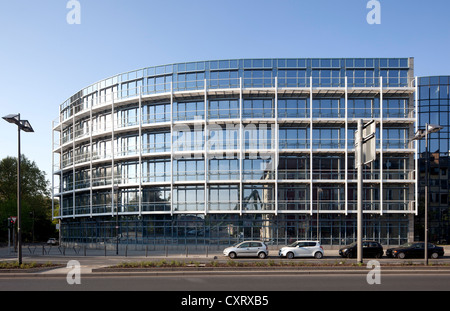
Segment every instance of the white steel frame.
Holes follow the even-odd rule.
[[[119,207],[115,199],[115,145],[115,111],[125,104],[134,103],[138,104],[139,110],[138,116],[139,120],[138,124],[126,129],[139,133],[138,154],[129,158],[138,160],[139,166],[139,177],[138,188],[141,195],[143,186],[142,179],[142,101],[146,99],[157,99],[170,100],[170,121],[167,125],[170,129],[172,138],[174,129],[173,110],[174,96],[202,96],[204,101],[204,118],[202,124],[206,138],[209,121],[208,116],[208,98],[210,94],[239,95],[239,176],[240,202],[239,215],[246,213],[265,213],[277,215],[281,213],[294,214],[313,214],[318,212],[314,206],[313,197],[313,183],[325,183],[329,181],[313,180],[313,157],[324,150],[313,150],[313,128],[316,123],[321,124],[336,121],[343,122],[345,129],[345,148],[331,151],[345,154],[345,180],[340,180],[345,186],[344,210],[323,210],[318,213],[337,213],[346,215],[356,213],[356,209],[350,210],[347,202],[349,182],[355,182],[348,179],[348,155],[354,150],[349,150],[348,143],[348,132],[349,124],[356,121],[348,118],[348,96],[366,94],[371,97],[380,96],[380,116],[375,120],[379,126],[380,136],[380,146],[377,151],[382,164],[385,153],[390,151],[383,149],[383,128],[386,121],[383,116],[383,101],[384,95],[397,94],[408,96],[415,94],[414,102],[415,117],[396,121],[409,125],[411,132],[413,125],[417,131],[418,125],[418,86],[393,88],[383,86],[383,79],[379,77],[379,87],[361,88],[348,86],[346,76],[344,87],[325,88],[321,87],[313,87],[313,80],[311,76],[309,87],[305,88],[279,88],[278,83],[278,78],[274,77],[275,85],[270,88],[244,88],[243,80],[239,77],[239,88],[216,89],[207,87],[207,80],[203,80],[204,86],[203,90],[197,90],[174,92],[173,82],[170,82],[170,92],[154,94],[144,94],[142,85],[138,88],[137,95],[129,98],[120,99],[118,93],[121,92],[120,83],[95,91],[95,105],[92,99],[89,109],[75,113],[74,106],[72,116],[63,121],[62,115],[52,125],[52,165],[53,169],[52,180],[52,196],[60,199],[60,212],[58,216],[53,205],[52,212],[54,218],[92,217],[106,215],[115,216],[115,208]],[[309,183],[310,207],[309,211],[305,210],[286,211],[278,209],[278,178],[279,134],[280,120],[278,114],[278,99],[286,93],[308,95],[310,100],[309,115],[309,150],[305,150],[309,155],[309,180],[300,182]],[[274,196],[271,200],[276,204],[272,210],[256,211],[243,211],[243,162],[245,158],[244,143],[244,128],[243,109],[244,95],[259,95],[262,91],[274,99],[274,111],[275,117],[267,122],[274,125],[275,146],[268,151],[274,153],[274,179],[267,182],[274,185]],[[93,157],[93,142],[95,138],[106,133],[93,132],[93,117],[100,111],[109,109],[111,113],[111,122],[109,135],[111,136],[111,158],[98,161],[111,163],[111,182],[109,186],[98,188],[111,188],[111,208],[109,213],[93,213],[93,176],[92,171],[95,164]],[[90,186],[87,190],[90,194],[90,212],[86,214],[76,214],[76,192],[81,191],[76,189],[76,169],[81,163],[76,163],[75,154],[76,144],[84,138],[76,138],[75,125],[77,120],[88,115],[90,124],[89,138],[90,150],[90,158],[88,164],[90,171]],[[313,117],[313,106],[314,94],[319,94],[334,91],[345,99],[345,117],[334,120],[319,120]],[[391,180],[384,180],[382,165],[380,165],[380,175],[379,180],[369,180],[364,182],[373,183],[378,183],[380,188],[380,210],[363,211],[366,213],[380,214],[389,213],[418,214],[418,201],[411,197],[411,192],[418,196],[418,174],[412,179],[397,181],[399,183],[408,184],[415,189],[410,191],[409,206],[414,202],[414,207],[407,210],[392,211],[383,209],[383,195],[384,185],[389,182],[396,182]],[[202,153],[205,164],[204,195],[205,205],[203,211],[190,211],[174,212],[173,199],[170,203],[171,208],[170,212],[146,212],[142,210],[142,195],[139,196],[139,212],[120,212],[121,215],[136,214],[140,216],[147,214],[170,214],[179,213],[188,214],[201,213],[205,214],[212,213],[235,213],[231,211],[209,211],[208,204],[208,145],[205,137],[205,147]],[[65,191],[60,184],[59,193],[55,193],[54,176],[59,174],[59,183],[63,183],[63,173],[71,170],[73,175],[72,190]],[[71,195],[73,199],[72,215],[63,215],[64,205],[64,195]],[[417,142],[414,147],[399,151],[410,156],[412,162],[415,154],[415,169],[417,173],[418,165],[417,155],[418,149]],[[171,141],[170,159],[171,165],[170,187],[172,199],[174,189],[173,167],[174,149]],[[63,167],[62,153],[67,149],[72,149],[71,165]],[[72,139],[62,143],[62,131],[71,124],[72,126]],[[111,94],[110,101],[103,102],[99,92],[104,90],[106,95]],[[59,168],[55,170],[54,154],[60,155]],[[59,132],[58,136],[60,141],[55,149],[55,132]],[[414,107],[410,100],[409,108]],[[106,93],[107,88],[112,93]],[[303,125],[306,119],[301,119]],[[119,188],[126,186],[118,184]],[[193,121],[186,121],[187,125]]]

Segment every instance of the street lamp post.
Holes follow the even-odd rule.
[[[119,241],[119,204],[118,200],[119,198],[118,191],[119,193],[119,188],[118,186],[114,186],[114,191],[116,198],[116,255],[118,255]]]
[[[320,221],[319,214],[321,200],[321,196],[323,192],[322,188],[318,187],[317,190],[317,242],[318,240],[320,243],[319,233],[320,235],[319,222]]]
[[[18,262],[20,266],[22,263],[22,253],[21,232],[21,150],[20,148],[21,144],[20,139],[21,129],[25,132],[34,132],[33,128],[32,128],[30,123],[26,120],[20,120],[20,114],[16,115],[8,115],[2,118],[10,123],[16,124],[18,127],[18,148],[17,171],[17,225],[18,247]]]
[[[428,189],[429,185],[428,174],[428,167],[430,159],[429,160],[428,145],[428,135],[439,131],[444,128],[439,125],[426,124],[424,130],[420,129],[418,132],[417,131],[413,140],[420,140],[425,138],[425,151],[426,155],[425,174],[426,181],[425,186],[425,193],[424,228],[424,255],[425,265],[428,265],[428,202],[429,198]]]

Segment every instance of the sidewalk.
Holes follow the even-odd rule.
[[[188,259],[192,260],[199,259],[207,260],[220,259],[229,260],[223,254],[223,248],[215,246],[210,248],[198,247],[194,245],[188,246],[165,247],[161,246],[155,248],[152,246],[136,250],[135,246],[131,247],[122,246],[117,249],[112,244],[102,249],[99,248],[95,249],[79,246],[69,247],[65,247],[42,245],[35,245],[31,246],[25,245],[22,248],[23,261],[47,262],[54,260],[58,262],[66,262],[71,259],[95,257],[99,260],[104,259],[105,262],[118,259],[125,260],[137,260],[142,261],[168,259]],[[325,257],[321,260],[346,260],[339,256],[339,247],[328,247],[324,246]],[[12,249],[5,247],[0,248],[0,261],[9,261],[17,259],[17,254]],[[269,246],[269,260],[274,259],[279,259],[278,254],[278,250],[282,247]],[[444,246],[445,254],[445,258],[449,258],[450,254],[450,246]],[[305,258],[306,261],[311,258]],[[413,259],[416,261],[422,259]]]
[[[71,258],[91,257],[116,258],[120,257],[124,259],[130,259],[132,258],[141,260],[152,259],[176,258],[193,259],[206,259],[213,260],[215,257],[219,259],[229,259],[223,255],[223,250],[216,247],[212,249],[200,248],[193,246],[183,247],[185,246],[163,248],[159,247],[156,249],[149,248],[141,250],[131,249],[122,246],[117,250],[111,247],[103,249],[93,249],[81,247],[70,247],[66,248],[55,246],[44,246],[43,245],[30,247],[26,246],[22,246],[22,254],[23,258],[35,259],[54,258],[58,258],[65,260]],[[0,261],[9,260],[13,260],[18,257],[11,247],[11,252],[8,252],[8,248],[0,248]],[[278,250],[282,247],[269,247],[269,259],[278,259]],[[339,257],[339,249],[334,249],[328,250],[324,247],[325,257]]]

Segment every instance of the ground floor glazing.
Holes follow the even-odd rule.
[[[317,214],[233,214],[191,214],[126,216],[114,217],[109,216],[105,217],[66,219],[61,219],[61,238],[63,243],[116,243],[119,235],[119,243],[127,245],[227,245],[245,240],[256,239],[265,241],[269,245],[284,245],[297,240],[319,240],[324,245],[346,245],[355,241],[357,237],[357,223],[356,214],[320,214],[318,219]],[[384,245],[398,245],[410,241],[414,235],[413,220],[413,214],[364,214],[363,223],[363,239],[375,240]]]

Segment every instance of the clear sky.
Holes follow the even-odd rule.
[[[381,24],[370,26],[365,18],[371,10],[366,7],[368,0],[231,0],[224,1],[210,0],[78,0],[81,5],[81,24],[69,25],[65,17],[72,10],[65,8],[69,0],[0,0],[0,117],[20,112],[23,119],[29,119],[36,133],[22,133],[22,152],[48,174],[46,178],[51,179],[52,139],[51,122],[58,117],[59,105],[77,91],[95,82],[116,74],[149,66],[179,62],[216,59],[244,58],[363,57],[415,57],[415,75],[450,75],[449,49],[450,41],[450,0],[381,0]],[[9,156],[17,156],[17,128],[0,119],[0,159]]]

